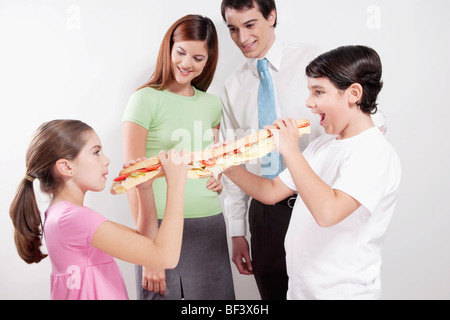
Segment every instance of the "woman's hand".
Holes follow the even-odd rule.
[[[157,294],[158,293],[164,295],[166,291],[166,277],[164,269],[155,269],[146,267],[142,267],[142,286],[144,290],[152,291]]]
[[[141,157],[143,158],[139,158],[135,160],[131,160],[130,162],[126,163],[123,164],[123,168],[125,169],[131,166],[144,160],[146,160],[146,157]]]
[[[222,189],[223,191],[223,186],[221,180],[222,173],[220,173],[217,175],[217,179],[214,177],[212,177],[207,181],[206,186],[208,189],[209,190],[216,192],[219,194],[221,194]]]

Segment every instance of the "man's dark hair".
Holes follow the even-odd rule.
[[[225,13],[225,9],[229,8],[241,11],[244,10],[248,10],[257,7],[265,19],[268,20],[270,14],[274,9],[276,12],[276,5],[274,0],[223,0],[221,6],[221,13],[224,20],[226,23]],[[274,29],[277,24],[277,18],[274,24]]]

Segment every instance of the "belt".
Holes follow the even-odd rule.
[[[297,198],[297,194],[294,195],[283,200],[275,204],[276,205],[285,205],[291,208],[293,208],[296,200]]]

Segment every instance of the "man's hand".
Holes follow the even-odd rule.
[[[243,236],[232,237],[232,259],[236,266],[240,274],[247,275],[253,275],[252,263],[249,252],[249,247],[247,239]]]

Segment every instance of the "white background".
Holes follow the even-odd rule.
[[[31,135],[42,122],[58,118],[74,118],[82,120],[94,127],[102,140],[105,152],[110,159],[110,179],[121,169],[122,160],[121,116],[130,94],[148,79],[152,71],[163,35],[174,21],[190,12],[205,15],[214,21],[219,32],[221,54],[215,79],[209,91],[219,95],[224,81],[244,58],[232,42],[220,15],[220,1],[202,0],[130,0],[0,0],[0,104],[3,118],[0,126],[2,182],[0,186],[0,299],[49,299],[50,259],[29,266],[21,260],[15,250],[12,226],[8,212],[16,187],[25,172],[25,152]],[[450,231],[449,198],[450,182],[448,133],[450,73],[449,56],[450,4],[449,0],[370,0],[323,0],[309,1],[277,0],[279,25],[276,33],[284,42],[307,42],[329,48],[350,44],[370,45],[380,53],[384,66],[384,88],[380,96],[380,107],[388,118],[387,136],[397,150],[403,164],[403,176],[398,205],[387,235],[383,250],[382,282],[384,299],[450,299]],[[110,181],[105,191],[87,196],[86,204],[112,220],[133,227],[125,197],[109,195]],[[238,275],[232,264],[237,299],[260,299],[252,277]],[[135,299],[134,269],[132,265],[119,261],[131,299]],[[37,194],[43,211],[47,205],[45,196]]]

